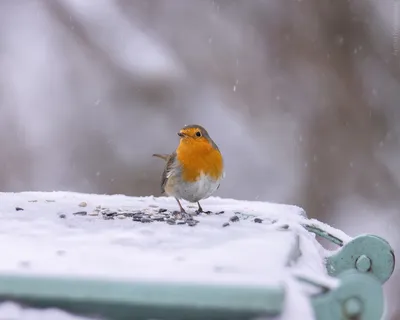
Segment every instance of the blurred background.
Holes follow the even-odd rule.
[[[85,0],[6,0],[0,2],[0,191],[59,190],[99,193],[120,193],[135,196],[160,195],[159,183],[163,165],[162,160],[150,157],[153,152],[164,153],[173,151],[178,142],[177,131],[185,124],[199,123],[206,127],[225,156],[226,177],[216,196],[294,204],[304,207],[309,216],[324,221],[352,235],[369,232],[384,236],[398,252],[400,220],[400,0]],[[400,275],[397,271],[385,288],[389,296],[389,319],[400,319]]]

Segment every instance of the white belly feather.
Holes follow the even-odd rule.
[[[174,185],[174,187],[170,195],[178,198],[179,199],[183,199],[190,202],[196,202],[209,197],[217,190],[220,183],[221,179],[215,180],[208,176],[203,173],[202,172],[198,179],[194,182],[189,183],[183,182]]]

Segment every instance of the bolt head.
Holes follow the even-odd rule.
[[[356,269],[361,272],[368,272],[371,268],[371,261],[367,256],[363,255],[361,255],[356,261]]]
[[[362,304],[360,300],[357,298],[353,297],[348,299],[344,302],[344,312],[347,317],[351,318],[361,314],[362,312]]]

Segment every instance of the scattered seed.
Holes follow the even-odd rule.
[[[158,222],[162,222],[165,221],[165,218],[154,218],[153,220]]]
[[[219,211],[221,212],[217,212],[214,214],[219,215],[224,213],[224,211]]]
[[[167,223],[171,225],[175,225],[176,224],[176,220],[171,218],[169,219],[167,219]]]
[[[33,203],[38,202],[38,200],[29,200],[27,201]]]
[[[256,223],[262,223],[263,220],[259,218],[255,218],[254,221]]]
[[[97,206],[95,210],[87,212],[88,211],[81,211],[73,213],[73,215],[83,216],[88,215],[93,216],[102,215],[104,220],[113,220],[116,218],[120,219],[131,218],[135,222],[147,223],[156,222],[165,222],[170,225],[182,225],[186,224],[189,226],[196,226],[199,222],[198,220],[194,220],[192,216],[185,219],[180,211],[174,211],[172,212],[164,208],[159,208],[158,206],[152,205],[151,207],[157,207],[157,210],[152,210],[148,208],[144,210],[135,210],[129,211],[129,209],[121,209],[121,208],[114,210],[106,208],[99,206]],[[203,212],[207,214],[213,213],[210,211]],[[63,215],[62,217],[64,218],[67,216]],[[222,210],[219,214],[223,213]],[[237,219],[234,216],[233,219]]]
[[[128,218],[133,218],[134,214],[135,213],[127,212],[120,212],[119,215],[123,215]]]
[[[188,226],[196,226],[198,222],[199,221],[193,220],[188,220],[187,222]]]
[[[161,215],[153,215],[155,216],[151,216],[151,219],[155,221],[163,221],[165,220],[165,216]]]
[[[87,203],[86,202],[82,202],[78,205],[81,207],[86,207],[87,205]]]
[[[63,214],[59,214],[59,218],[64,219],[66,218],[66,215],[62,213]]]
[[[110,212],[106,212],[105,215],[108,216],[115,216],[119,213],[115,212],[114,212],[108,211]]]
[[[83,216],[87,215],[87,211],[81,211],[73,213],[73,215],[78,215]]]
[[[222,227],[226,227],[231,225],[227,222],[223,224]]]
[[[18,211],[23,211],[24,209],[20,207],[16,207],[15,210]]]
[[[231,222],[235,222],[239,221],[239,217],[235,215],[236,216],[232,216],[230,219]]]
[[[128,216],[133,216],[131,217],[136,216],[143,216],[144,214],[144,212],[139,210],[135,211],[132,212],[126,213]]]

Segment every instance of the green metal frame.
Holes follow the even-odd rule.
[[[283,287],[254,287],[176,284],[140,282],[126,282],[97,280],[42,277],[29,277],[1,276],[0,281],[0,300],[10,299],[33,307],[57,307],[74,313],[88,316],[93,315],[122,320],[143,319],[164,319],[168,320],[185,319],[250,319],[261,314],[278,315],[283,307],[285,293]]]
[[[283,309],[285,298],[285,290],[283,286],[271,287],[221,286],[139,282],[133,283],[112,281],[64,278],[14,276],[2,274],[0,278],[0,301],[12,300],[30,306],[39,308],[57,307],[76,314],[99,316],[108,319],[120,320],[147,319],[183,320],[200,319],[253,319],[259,316],[269,317],[279,315]],[[384,300],[382,284],[389,279],[394,269],[395,259],[393,251],[389,244],[381,238],[373,235],[362,235],[354,238],[346,244],[341,240],[312,225],[305,225],[306,229],[342,247],[326,258],[327,273],[340,280],[339,286],[331,291],[322,284],[312,283],[322,289],[320,293],[310,298],[317,319],[330,320],[354,319],[379,320],[384,313]],[[311,279],[298,279],[311,283]]]

